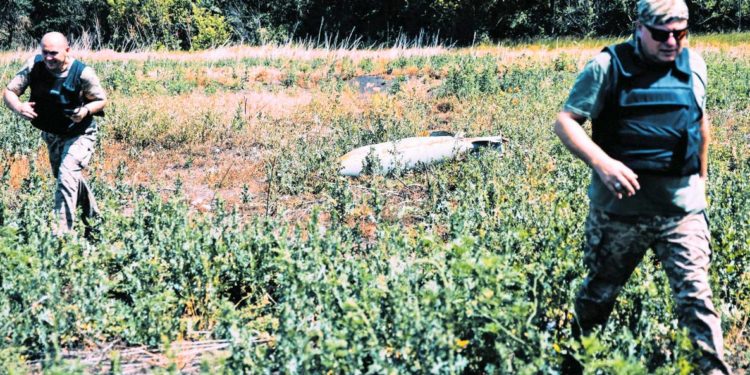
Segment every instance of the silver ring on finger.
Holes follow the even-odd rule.
[[[614,186],[615,191],[619,192],[623,190],[623,188],[622,184],[618,181],[614,183],[613,188]]]

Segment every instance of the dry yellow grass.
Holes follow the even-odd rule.
[[[546,58],[564,53],[582,58],[588,58],[599,51],[602,46],[621,39],[591,39],[578,42],[563,40],[558,43],[550,42],[534,44],[522,44],[517,46],[483,45],[475,47],[453,48],[441,46],[420,48],[384,48],[352,50],[347,48],[333,49],[314,48],[296,44],[256,46],[232,46],[202,51],[153,51],[119,52],[110,49],[100,50],[74,50],[73,55],[87,61],[130,61],[167,60],[189,62],[199,61],[205,62],[246,59],[274,59],[308,61],[316,59],[335,60],[347,58],[357,62],[366,59],[376,60],[376,65],[401,57],[431,56],[447,53],[491,54],[500,57],[504,60],[511,61],[521,58]],[[750,56],[750,38],[743,38],[744,34],[737,34],[738,38],[703,35],[692,36],[690,42],[696,50],[725,52],[740,57]],[[35,50],[0,51],[0,63],[7,63],[28,58]]]
[[[340,59],[345,57],[357,61],[365,59],[383,59],[390,60],[400,57],[431,56],[444,53],[449,49],[442,47],[436,47],[409,49],[405,48],[392,48],[365,50],[339,49],[321,49],[291,44],[289,45],[270,45],[257,47],[243,46],[224,47],[210,50],[189,52],[179,51],[165,51],[119,52],[112,50],[78,50],[73,52],[75,56],[88,61],[142,61],[158,59],[164,59],[176,61],[197,61],[206,62],[239,59],[275,59],[308,61],[315,59]],[[0,52],[0,62],[5,63],[15,60],[24,59],[33,54],[34,50]]]

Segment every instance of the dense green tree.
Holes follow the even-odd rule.
[[[688,1],[688,4],[692,11],[692,14],[700,21],[695,25],[702,30],[731,31],[745,29],[750,26],[748,18],[750,14],[750,1],[746,0],[706,0],[704,1]]]
[[[26,42],[27,36],[28,16],[32,9],[32,5],[31,0],[16,0],[12,1],[6,1],[0,2],[0,47],[12,47],[14,44]]]
[[[201,49],[213,47],[223,44],[229,41],[230,33],[229,28],[224,17],[218,9],[213,7],[209,8],[192,5],[192,21],[193,27],[189,36],[190,39],[191,49]]]
[[[112,26],[111,34],[112,42],[126,49],[143,45],[152,45],[172,49],[190,49],[189,39],[192,10],[192,1],[188,0],[107,0],[110,10],[109,21]]]
[[[103,38],[101,34],[107,30],[106,18],[109,8],[103,0],[31,0],[33,8],[30,13],[31,35],[34,39],[38,39],[45,33],[51,31],[58,31],[75,39],[79,38],[85,33],[92,33]],[[102,39],[97,41],[101,43]]]
[[[0,48],[29,43],[47,31],[57,30],[73,37],[94,36],[91,47],[106,46],[121,50],[147,46],[174,49],[206,48],[230,41],[254,44],[304,39],[322,42],[362,40],[361,46],[376,43],[391,43],[402,36],[410,40],[426,36],[462,45],[489,40],[564,36],[623,35],[632,29],[636,0],[534,0],[526,1],[502,0],[181,0],[0,0]],[[750,0],[687,0],[691,13],[691,29],[700,32],[745,30],[750,26]]]

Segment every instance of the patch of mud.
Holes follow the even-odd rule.
[[[367,94],[390,91],[394,84],[395,79],[372,75],[353,77],[350,81],[350,85],[354,88],[361,94]]]

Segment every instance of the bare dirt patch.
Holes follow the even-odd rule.
[[[234,206],[243,200],[243,193],[248,197],[257,197],[265,194],[266,187],[265,174],[262,158],[263,149],[258,145],[236,146],[230,149],[223,149],[218,146],[200,146],[177,150],[146,150],[133,157],[127,150],[128,145],[113,143],[105,146],[101,158],[106,181],[113,182],[115,177],[114,172],[121,163],[127,166],[126,183],[154,187],[166,195],[174,192],[179,187],[192,206],[201,211],[211,210],[214,198],[220,198]]]

